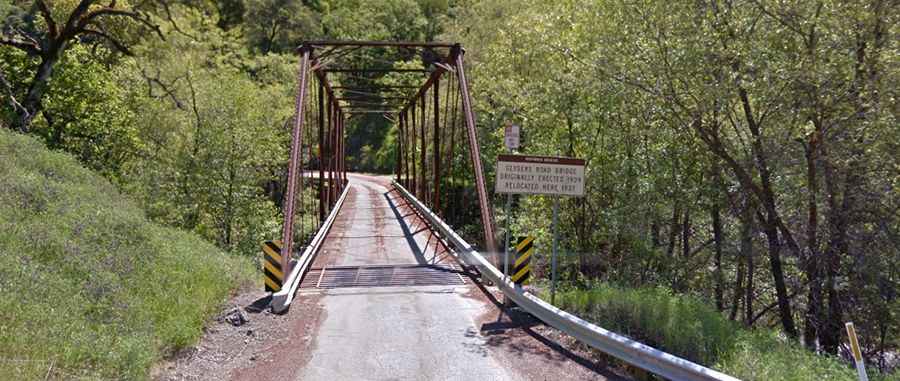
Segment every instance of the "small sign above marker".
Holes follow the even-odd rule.
[[[499,155],[496,170],[496,186],[495,191],[499,193],[522,194],[537,194],[571,196],[584,196],[585,161],[580,159],[561,157],[530,156],[520,155]]]
[[[504,140],[506,148],[510,150],[518,149],[520,145],[520,129],[518,125],[513,124],[505,127]]]

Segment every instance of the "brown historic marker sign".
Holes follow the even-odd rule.
[[[584,196],[584,186],[585,161],[581,159],[557,157],[515,155],[499,155],[496,170],[496,192],[514,194],[540,194],[570,196]]]

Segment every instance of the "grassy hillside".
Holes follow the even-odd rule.
[[[86,169],[68,155],[49,151],[37,140],[0,128],[0,380],[35,379],[52,379],[147,379],[149,367],[166,352],[194,343],[201,334],[204,321],[214,313],[237,285],[252,279],[253,267],[248,260],[229,256],[192,234],[161,226],[147,220],[141,210],[106,180]]]

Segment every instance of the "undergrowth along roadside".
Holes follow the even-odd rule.
[[[811,353],[800,346],[778,337],[775,332],[763,329],[748,330],[725,318],[712,307],[695,298],[673,294],[662,288],[625,289],[602,283],[595,283],[588,289],[571,289],[558,293],[556,299],[559,308],[573,313],[606,329],[622,334],[669,353],[715,369],[743,380],[856,380],[856,372],[837,358]],[[881,375],[870,369],[870,380],[900,380],[900,375]]]
[[[148,379],[151,365],[166,354],[196,342],[201,335],[204,322],[217,312],[235,288],[255,278],[253,264],[247,259],[228,255],[196,235],[150,222],[141,209],[102,177],[84,168],[70,155],[50,151],[35,139],[0,128],[0,380],[56,379]]]

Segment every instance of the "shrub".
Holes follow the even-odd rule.
[[[849,365],[832,356],[818,355],[803,348],[797,343],[790,342],[765,329],[747,330],[723,317],[712,307],[693,297],[673,294],[668,290],[660,288],[624,289],[600,282],[585,290],[574,289],[561,292],[556,297],[558,307],[572,312],[598,325],[675,355],[716,369],[743,380],[854,380],[856,375]],[[877,374],[869,374],[873,380],[895,377]]]

